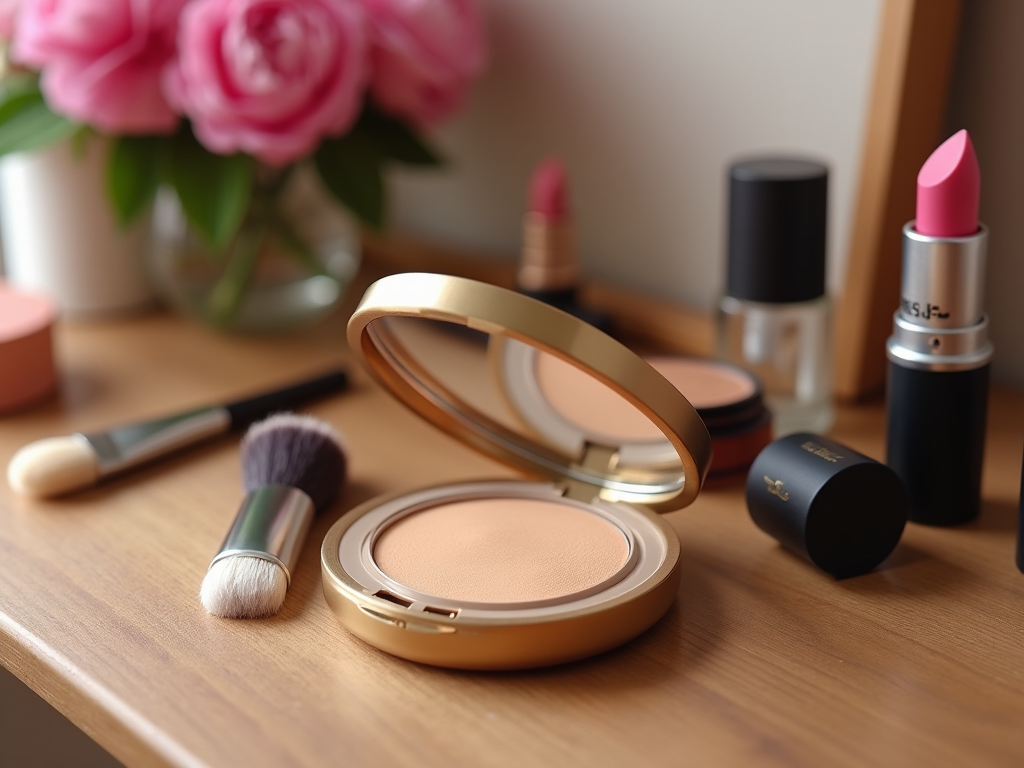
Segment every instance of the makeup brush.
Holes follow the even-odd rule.
[[[296,564],[313,518],[331,505],[337,497],[346,477],[347,459],[341,438],[329,424],[309,416],[278,414],[251,426],[240,443],[245,499],[218,553],[214,558],[203,581],[200,593],[201,602],[209,613],[226,618],[257,618],[273,615],[281,608]]]
[[[333,370],[312,379],[225,405],[208,406],[166,417],[117,427],[102,431],[47,438],[26,445],[15,453],[8,466],[7,476],[10,487],[18,494],[38,498],[48,498],[95,485],[99,480],[220,434],[241,429],[273,412],[292,408],[301,403],[341,391],[348,386],[347,374],[341,370]]]

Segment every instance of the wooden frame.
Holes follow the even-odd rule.
[[[864,134],[861,169],[843,292],[837,306],[835,344],[835,393],[842,400],[864,399],[883,392],[886,374],[885,342],[892,330],[892,316],[899,302],[902,224],[914,217],[917,171],[940,141],[945,122],[947,98],[954,61],[963,0],[885,0],[881,16],[871,101]]]

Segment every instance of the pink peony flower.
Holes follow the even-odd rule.
[[[43,70],[41,86],[48,104],[56,111],[106,132],[117,133],[165,132],[173,129],[179,120],[164,98],[160,85],[161,71],[173,54],[177,19],[186,0],[24,0],[19,12],[11,56],[14,61]]]
[[[18,12],[21,0],[0,0],[0,40],[7,41],[12,39],[14,31],[15,19]]]
[[[361,0],[372,21],[372,70],[371,92],[379,106],[397,116],[407,118],[422,126],[429,126],[451,113],[460,105],[470,80],[482,69],[486,54],[482,19],[476,0]]]
[[[366,69],[365,19],[361,9],[349,0],[194,0],[182,14],[178,59],[166,72],[165,85],[170,100],[191,119],[196,136],[208,149],[219,153],[246,152],[271,165],[281,165],[309,154],[324,136],[343,134],[352,124],[359,110]]]

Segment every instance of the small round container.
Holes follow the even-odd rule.
[[[657,514],[686,506],[696,498],[711,463],[711,441],[703,422],[680,391],[629,349],[571,315],[517,293],[472,280],[432,274],[403,274],[386,277],[370,287],[349,322],[349,344],[375,377],[415,413],[483,453],[525,473],[530,479],[455,483],[373,500],[347,513],[330,529],[321,548],[325,599],[343,625],[361,639],[392,654],[423,663],[466,669],[511,669],[549,665],[596,654],[628,641],[654,624],[673,603],[679,584],[679,542],[672,528]],[[495,366],[507,344],[535,349],[588,374],[654,423],[670,453],[652,464],[630,456],[613,441],[586,440],[561,446],[523,429],[518,415],[506,411]],[[462,325],[490,334],[489,350],[456,334],[435,331]]]
[[[754,459],[772,440],[773,421],[770,410],[765,405],[762,385],[755,375],[737,366],[724,362],[696,358],[688,365],[699,366],[701,386],[699,396],[688,392],[687,383],[690,379],[684,375],[686,367],[678,373],[673,372],[681,363],[692,360],[687,358],[676,358],[671,369],[664,369],[658,359],[648,359],[688,396],[707,427],[712,439],[714,455],[705,488],[717,487],[743,482]]]
[[[906,524],[909,507],[908,495],[898,476],[889,467],[832,440],[810,433],[798,433],[776,440],[761,452],[751,467],[746,486],[746,500],[751,517],[757,525],[787,548],[838,579],[870,572],[888,557],[897,545]]]
[[[616,444],[620,463],[654,465],[676,460],[676,453],[664,436],[644,414],[599,381],[566,362],[532,346],[506,339],[490,348],[499,350],[498,375],[506,400],[531,433],[565,450],[578,451],[587,441]],[[709,359],[666,355],[643,358],[690,401],[710,433],[714,455],[704,487],[715,487],[743,481],[754,458],[772,439],[771,415],[764,403],[761,385],[754,375],[734,365]]]
[[[51,397],[57,389],[57,373],[54,357],[52,331],[57,315],[54,301],[40,295],[13,290],[0,280],[0,414],[27,408]]]

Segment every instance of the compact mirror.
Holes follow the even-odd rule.
[[[678,389],[640,357],[605,334],[570,315],[509,290],[460,278],[428,274],[401,274],[383,278],[368,289],[348,324],[348,344],[375,377],[418,415],[468,445],[525,473],[523,479],[471,480],[418,489],[368,501],[339,518],[324,539],[321,556],[325,598],[341,623],[355,635],[383,650],[414,661],[470,669],[513,669],[557,663],[598,653],[626,641],[651,626],[672,604],[680,581],[678,538],[659,512],[683,507],[697,496],[711,460],[711,442],[703,421]]]
[[[576,486],[574,492],[604,500],[642,503],[661,512],[685,506],[696,497],[710,462],[710,438],[700,417],[682,394],[649,364],[613,339],[569,315],[530,298],[486,284],[443,275],[407,274],[391,276],[371,287],[349,324],[350,343],[378,379],[418,414],[469,445],[534,477]]]

